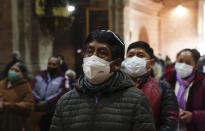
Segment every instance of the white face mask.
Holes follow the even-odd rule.
[[[93,56],[84,58],[83,61],[83,71],[87,79],[93,84],[99,84],[105,81],[113,75],[113,73],[110,73],[110,64],[111,62],[106,61],[94,55]]]
[[[203,66],[203,73],[205,73],[205,66]]]
[[[185,78],[191,75],[193,71],[193,67],[184,63],[176,63],[175,65],[175,69],[177,73],[181,78]]]
[[[134,56],[130,58],[126,58],[126,59],[123,64],[124,64],[125,70],[125,72],[129,74],[130,76],[135,77],[141,76],[147,73],[147,67],[146,69],[147,61],[145,58],[141,58]]]

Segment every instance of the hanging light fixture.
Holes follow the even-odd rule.
[[[71,27],[75,17],[74,16],[74,12],[76,8],[73,4],[68,1],[70,0],[35,0],[35,13],[40,23],[40,27],[43,33],[47,34],[45,35],[50,35],[55,36],[61,32],[63,32],[67,30]]]
[[[67,6],[67,8],[68,12],[72,12],[75,11],[75,6],[71,5]]]
[[[176,12],[180,14],[185,14],[186,13],[186,9],[183,5],[183,4],[182,0],[179,0],[178,5],[176,8]]]
[[[178,3],[178,4],[177,8],[182,9],[183,8],[182,4],[182,0],[179,0]]]

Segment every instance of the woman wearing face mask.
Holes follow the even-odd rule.
[[[197,67],[197,62],[200,57],[200,55],[198,51],[194,49],[184,49],[178,53],[176,58],[176,62],[175,65],[169,66],[165,76],[165,80],[166,80],[171,84],[173,89],[174,89],[179,105],[180,110],[179,115],[179,125],[178,127],[179,131],[205,131],[205,80],[204,76],[203,76],[198,72]]]
[[[3,131],[20,131],[24,130],[27,131],[31,130],[31,128],[29,122],[29,117],[31,112],[33,108],[33,102],[34,104],[32,93],[29,82],[26,80],[27,76],[26,66],[22,63],[18,62],[13,66],[9,69],[8,76],[7,78],[1,81],[0,82],[0,130]]]
[[[135,82],[137,88],[141,89],[147,97],[152,107],[152,110],[154,114],[155,126],[156,124],[157,131],[176,131],[177,127],[178,113],[178,106],[176,97],[173,91],[167,82],[159,80],[152,78],[150,73],[152,67],[154,63],[154,59],[153,50],[147,43],[140,41],[133,43],[129,45],[127,52],[127,57],[123,63],[125,72],[130,75]]]

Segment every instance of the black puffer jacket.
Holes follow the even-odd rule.
[[[54,117],[52,123],[51,127],[51,131],[155,131],[154,123],[152,115],[151,107],[147,99],[143,93],[138,89],[134,87],[134,83],[128,76],[121,72],[117,72],[113,77],[116,77],[116,79],[111,79],[104,84],[104,88],[100,91],[101,93],[95,93],[88,88],[85,83],[85,78],[81,77],[78,82],[76,88],[67,93],[58,101]],[[97,100],[96,94],[97,94],[98,98]]]

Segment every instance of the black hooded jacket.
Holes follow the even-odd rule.
[[[97,87],[90,85],[90,87],[85,83],[86,79],[83,75],[79,80],[75,88],[66,94],[58,101],[53,119],[51,127],[51,131],[155,131],[154,123],[150,104],[144,94],[140,90],[136,88],[134,82],[125,74],[121,72],[117,72],[107,81]]]

